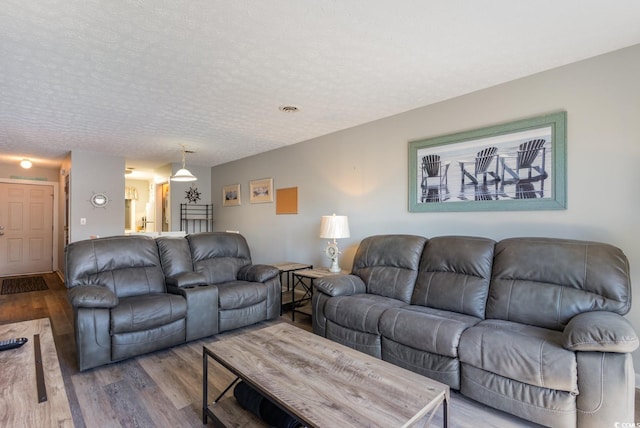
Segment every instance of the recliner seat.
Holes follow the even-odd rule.
[[[65,285],[68,289],[68,297],[74,310],[77,353],[79,368],[83,370],[209,336],[224,331],[253,324],[264,320],[278,318],[280,309],[280,282],[278,269],[272,266],[252,264],[249,249],[245,239],[239,234],[215,232],[176,237],[116,236],[70,243],[66,249]]]
[[[453,236],[426,238],[404,235],[380,235],[364,239],[356,253],[351,274],[325,277],[316,280],[312,303],[314,332],[444,383],[475,400],[540,424],[556,427],[590,427],[613,426],[614,422],[633,422],[635,373],[630,353],[638,347],[638,337],[624,316],[632,305],[628,261],[620,249],[602,243],[550,238],[513,238],[495,242],[486,238]]]

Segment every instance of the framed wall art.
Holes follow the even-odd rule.
[[[250,194],[250,203],[262,203],[273,202],[273,178],[264,178],[266,179],[254,180],[249,182]]]
[[[552,210],[566,209],[566,111],[479,129],[410,142],[409,147],[409,212],[471,211]]]
[[[240,184],[234,184],[232,185],[227,185],[222,188],[222,206],[237,206],[241,204],[240,188]]]

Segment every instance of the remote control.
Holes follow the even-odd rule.
[[[20,338],[5,340],[0,341],[0,351],[3,351],[11,349],[17,348],[25,344],[28,340],[29,339],[22,337],[24,338]]]

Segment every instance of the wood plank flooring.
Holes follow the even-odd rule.
[[[66,298],[66,288],[56,273],[45,275],[49,290],[7,295],[0,295],[0,324],[49,317],[52,322],[53,332],[64,382],[71,408],[74,423],[76,427],[202,427],[202,346],[223,336],[234,335],[240,331],[235,331],[178,346],[83,372],[78,372],[75,351],[73,311]],[[531,427],[536,425],[489,408],[452,392],[450,411],[450,427]],[[266,426],[254,417],[238,407],[231,393],[216,405],[216,414],[231,427],[255,427]],[[209,366],[210,394],[214,396],[233,380],[232,375],[212,361]],[[297,315],[295,326],[311,331],[310,317]],[[286,313],[274,322],[290,322],[290,314]],[[436,415],[432,426],[441,426],[441,415]],[[638,417],[638,398],[636,398],[636,421]]]

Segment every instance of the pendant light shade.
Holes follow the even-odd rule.
[[[185,150],[183,145],[182,147],[182,168],[178,170],[175,174],[170,177],[170,181],[186,182],[195,181],[198,179],[191,172],[186,169],[185,162]]]

